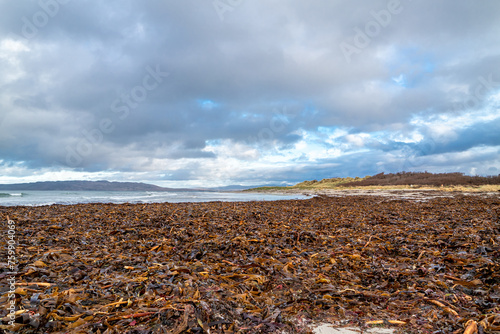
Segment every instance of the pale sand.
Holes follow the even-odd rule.
[[[265,193],[288,194],[299,194],[312,196],[317,195],[323,195],[335,197],[352,196],[374,196],[387,197],[393,199],[426,200],[442,197],[447,197],[451,198],[458,195],[494,196],[500,196],[500,192],[461,192],[457,191],[455,192],[435,190],[411,189],[351,189],[347,190],[325,189],[289,189],[285,190],[279,190],[259,191]]]
[[[335,328],[327,324],[323,324],[313,329],[314,334],[390,334],[394,333],[394,329],[388,328],[371,328],[363,331],[359,328],[345,327],[347,328]]]

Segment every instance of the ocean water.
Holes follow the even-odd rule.
[[[188,202],[231,201],[266,201],[290,199],[305,199],[310,197],[302,195],[285,195],[254,193],[228,192],[188,192],[184,191],[174,192],[143,192],[139,191],[127,192],[95,191],[0,191],[0,206],[37,206],[57,204],[103,203],[113,203],[117,204],[126,203],[160,203],[169,202],[173,203]]]

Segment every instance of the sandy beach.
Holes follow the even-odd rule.
[[[2,329],[26,333],[35,331],[50,333],[326,333],[328,324],[332,333],[347,333],[346,326],[363,332],[430,333],[444,329],[448,332],[460,333],[473,322],[485,330],[495,328],[500,312],[500,227],[499,223],[500,203],[498,195],[474,195],[404,192],[338,194],[330,191],[313,199],[264,202],[231,202],[140,204],[90,204],[31,207],[0,207],[0,220],[15,224],[17,272],[14,276],[3,262],[0,287],[2,291]],[[10,286],[5,280],[10,277],[15,278],[15,321],[9,325],[8,296]],[[8,257],[5,241],[0,255]]]
[[[425,189],[420,189],[396,188],[392,189],[388,188],[374,189],[353,188],[343,189],[320,189],[280,188],[282,189],[259,190],[256,192],[264,193],[288,195],[293,194],[297,194],[309,196],[327,196],[332,197],[355,196],[369,196],[386,197],[396,199],[421,200],[425,200],[437,198],[451,198],[457,196],[469,196],[492,197],[496,197],[500,196],[500,192],[496,191],[467,191],[446,191],[434,188]]]

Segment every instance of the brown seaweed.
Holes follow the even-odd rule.
[[[427,201],[407,201],[373,196],[319,197],[308,200],[266,202],[150,204],[92,204],[0,208],[0,219],[6,223],[8,215],[16,224],[18,268],[16,279],[16,315],[14,327],[8,325],[6,305],[8,286],[4,279],[8,270],[4,265],[0,288],[3,292],[0,330],[14,330],[25,333],[308,333],[314,321],[323,321],[338,325],[393,326],[407,333],[429,333],[437,331],[460,333],[486,333],[500,329],[500,201],[498,197],[458,196],[451,198],[437,198]],[[6,258],[6,240],[2,240],[1,258]]]

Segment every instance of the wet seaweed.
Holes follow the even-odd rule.
[[[317,197],[307,200],[264,202],[226,202],[163,204],[92,204],[0,208],[1,222],[7,222],[7,216],[17,224],[19,269],[16,278],[16,317],[14,327],[7,325],[7,283],[1,279],[2,330],[24,333],[308,333],[314,321],[362,326],[394,326],[408,333],[486,333],[500,329],[500,202],[498,197],[458,196],[451,198],[436,198],[426,201],[405,201],[373,196]],[[6,258],[6,241],[2,240],[1,257]],[[0,277],[4,278],[8,269],[4,264]]]

